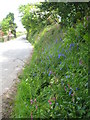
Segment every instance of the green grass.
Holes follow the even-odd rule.
[[[4,41],[3,38],[0,38],[0,42],[3,42]]]
[[[13,117],[18,118],[31,118],[29,117],[38,118],[59,118],[57,119],[64,118],[85,118],[89,116],[90,116],[89,106],[88,87],[88,43],[87,45],[88,35],[86,29],[87,28],[83,28],[83,23],[77,23],[76,28],[70,27],[72,28],[66,28],[60,29],[62,28],[58,25],[48,26],[43,29],[39,32],[32,35],[31,33],[29,40],[34,46],[34,52],[32,58],[29,65],[24,68],[23,74],[19,77],[21,81],[18,87],[17,95],[16,97],[13,115]],[[84,33],[82,32],[85,31]]]

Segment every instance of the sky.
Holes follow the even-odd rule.
[[[45,0],[0,0],[0,21],[4,20],[2,19],[5,18],[8,13],[10,12],[14,13],[15,21],[17,25],[18,26],[17,31],[24,31],[25,30],[22,25],[20,19],[18,9],[19,6],[24,4],[24,5],[28,3],[34,3],[38,2],[42,2]]]

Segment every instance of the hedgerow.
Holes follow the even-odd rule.
[[[16,118],[45,118],[59,118],[57,119],[64,118],[62,119],[69,118],[86,118],[90,117],[90,112],[88,90],[88,37],[87,20],[88,19],[84,18],[84,21],[80,22],[79,20],[76,25],[76,26],[61,29],[60,25],[51,25],[44,28],[41,32],[36,33],[31,37],[33,38],[29,38],[34,45],[34,51],[30,65],[26,66],[24,70],[22,75],[20,77],[21,81],[18,87],[18,89],[15,103],[13,116]]]

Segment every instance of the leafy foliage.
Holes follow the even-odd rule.
[[[13,35],[14,33],[14,37],[16,37],[16,30],[17,26],[15,22],[14,24],[14,14],[12,13],[10,13],[6,16],[7,17],[3,19],[1,23],[1,27],[3,32],[5,33],[3,34],[7,34],[9,30],[10,30]]]
[[[27,36],[29,40],[34,46],[34,51],[30,65],[26,66],[24,70],[22,75],[20,76],[21,82],[18,87],[18,90],[16,98],[13,116],[16,118],[25,118],[29,117],[34,118],[45,118],[43,119],[50,118],[59,118],[57,119],[64,118],[62,119],[69,118],[82,118],[84,119],[90,117],[90,105],[88,93],[88,19],[89,7],[88,3],[67,3],[48,2],[44,3],[41,3],[34,6],[32,5],[20,6],[19,10],[21,14],[22,22],[27,31]],[[57,19],[57,15],[61,16],[61,23],[58,24]]]
[[[37,18],[39,17],[37,10],[39,10],[35,7],[37,6],[31,5],[27,4],[29,5],[24,6],[26,5],[22,5],[19,7],[19,11],[21,14],[21,19],[22,17],[21,21],[22,19],[22,24],[23,24],[27,31],[27,39],[28,37],[29,31],[30,33],[33,29],[33,31],[37,31],[37,28],[39,31],[39,25],[37,24],[41,21]]]
[[[63,25],[74,26],[78,20],[81,20],[82,21],[85,16],[88,16],[89,12],[89,4],[87,3],[79,3],[81,2],[76,3],[60,2],[62,3],[54,2],[43,2],[35,5],[33,5],[27,4],[29,5],[24,5],[20,6],[19,10],[21,14],[21,17],[22,23],[26,29],[27,31],[27,38],[28,40],[28,36],[30,32],[34,32],[38,31],[46,25],[50,25],[54,23],[59,23],[58,16],[62,19],[60,24],[63,26]]]
[[[20,76],[21,82],[18,87],[18,92],[16,98],[15,106],[14,111],[14,117],[19,118],[29,118],[27,117],[36,118],[59,118],[57,119],[64,118],[62,119],[69,118],[86,118],[90,117],[90,106],[88,92],[88,47],[87,20],[85,17],[83,22],[78,22],[75,27],[70,27],[61,29],[59,25],[55,24],[54,26],[50,25],[46,27],[40,32],[33,35],[32,39],[34,39],[34,42],[29,38],[34,44],[34,52],[29,66],[25,67],[23,74]]]

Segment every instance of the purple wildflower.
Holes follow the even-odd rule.
[[[66,53],[69,51],[65,50]]]
[[[49,99],[48,101],[51,106],[52,103]]]
[[[82,61],[80,59],[79,64],[80,65],[82,65]]]
[[[66,79],[71,77],[69,76],[71,75],[68,75],[67,74]]]
[[[68,88],[70,88],[70,86],[71,85],[67,84]]]
[[[49,77],[52,73],[52,72],[51,70],[48,75]]]
[[[78,88],[75,89],[78,90]]]
[[[62,70],[62,68],[59,69]]]
[[[60,41],[62,41],[62,38],[60,38]]]
[[[74,47],[74,44],[72,43],[71,42],[70,47]]]
[[[65,55],[60,53],[59,55],[58,53],[58,58],[62,57],[61,56],[65,57]]]
[[[30,100],[31,104],[33,104],[33,100],[32,99]]]
[[[57,40],[56,38],[56,42],[57,44]]]
[[[71,96],[74,96],[74,94],[71,94]]]
[[[77,49],[78,51],[79,47],[77,44]]]
[[[71,89],[69,92],[69,95],[71,95],[72,91]]]
[[[38,107],[37,106],[36,104],[36,111]]]
[[[70,46],[69,50],[71,50],[72,47],[74,47],[74,43],[71,43]]]
[[[58,58],[60,58],[61,54],[58,54]]]
[[[64,56],[66,55],[62,54],[63,57],[66,57]]]
[[[62,70],[62,68],[59,69]]]
[[[53,97],[52,100],[55,101],[56,99],[56,97]]]

